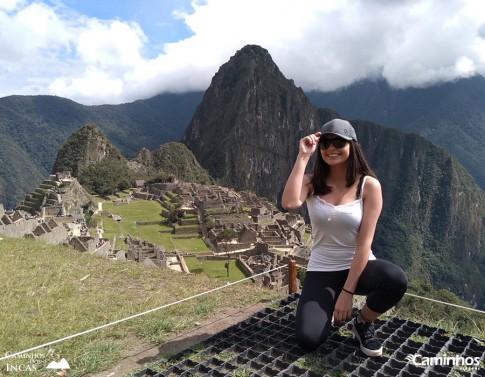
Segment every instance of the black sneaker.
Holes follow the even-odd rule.
[[[357,321],[357,317],[355,317],[352,322],[353,327],[353,331],[356,337],[360,343],[360,348],[362,352],[368,356],[374,357],[381,356],[383,352],[383,348],[380,341],[375,337],[375,332],[374,328],[373,323],[359,322]]]

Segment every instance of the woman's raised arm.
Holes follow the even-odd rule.
[[[310,181],[310,177],[305,174],[306,167],[311,157],[317,148],[320,137],[320,132],[309,135],[300,140],[299,145],[299,153],[284,189],[282,199],[282,207],[288,210],[297,209],[304,203],[310,192],[311,188]]]

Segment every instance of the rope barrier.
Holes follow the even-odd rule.
[[[273,272],[280,269],[287,268],[287,266],[280,266],[273,269],[257,274],[251,276],[207,291],[165,305],[115,321],[75,334],[56,340],[34,347],[18,352],[1,357],[0,356],[0,361],[18,356],[19,355],[30,352],[77,337],[115,325],[129,320],[134,319],[153,312],[191,300],[217,291],[259,276]],[[413,294],[409,293],[405,293],[405,295],[433,302],[455,307],[480,313],[485,315],[485,311],[450,303]],[[298,265],[297,267],[306,269],[306,266]]]
[[[407,293],[406,291],[405,295],[430,301],[446,305],[455,307],[472,311],[477,312],[485,315],[485,311],[480,310],[455,304],[450,303],[442,301],[421,296],[415,294]],[[298,268],[306,269],[306,266],[301,265],[297,265]]]
[[[159,307],[118,320],[75,334],[59,339],[34,347],[18,352],[0,357],[0,361],[11,358],[49,346],[67,340],[112,326],[147,314],[191,300],[217,291],[245,281],[283,268],[287,268],[287,266],[280,266],[275,268],[231,283],[228,283],[224,285],[177,301],[172,303],[163,305]]]
[[[455,304],[449,303],[442,301],[421,296],[409,293],[405,293],[405,295],[422,299],[442,304],[472,311],[477,312],[483,314],[485,314],[485,311],[483,311],[476,309],[459,305]]]

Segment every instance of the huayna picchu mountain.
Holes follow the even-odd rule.
[[[403,266],[411,277],[431,283],[439,288],[449,288],[470,301],[478,301],[483,308],[485,287],[484,226],[485,195],[473,179],[451,154],[415,134],[408,134],[364,121],[354,121],[359,140],[371,164],[377,172],[383,187],[384,207],[373,247],[377,256],[391,259]],[[333,111],[314,107],[299,87],[284,77],[266,50],[258,46],[249,45],[237,52],[215,75],[184,135],[183,141],[194,153],[200,163],[221,184],[241,190],[249,189],[274,201],[278,200],[296,157],[300,138],[319,129],[324,122],[339,115]]]
[[[183,142],[193,151],[198,160],[220,184],[232,186],[238,189],[252,189],[261,195],[276,201],[286,179],[286,172],[291,168],[299,139],[311,132],[316,132],[322,123],[336,117],[336,113],[330,110],[319,110],[308,100],[301,88],[296,88],[292,80],[287,80],[273,61],[267,50],[255,45],[249,45],[242,49],[218,70],[213,79],[184,134]]]

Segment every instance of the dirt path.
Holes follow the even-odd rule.
[[[131,350],[126,351],[127,356],[122,360],[117,365],[106,371],[90,375],[90,377],[117,377],[139,369],[145,364],[161,358],[161,357],[176,353],[183,350],[208,338],[213,335],[218,333],[227,328],[246,319],[253,314],[264,309],[268,306],[268,302],[260,302],[260,303],[241,309],[230,309],[222,313],[217,314],[201,324],[193,331],[179,335],[171,339],[159,347],[151,347],[141,345]]]

